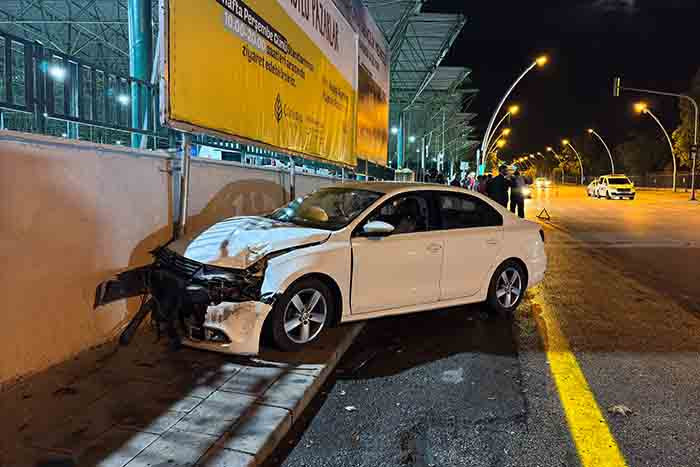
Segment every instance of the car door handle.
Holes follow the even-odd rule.
[[[486,243],[490,245],[494,245],[498,244],[498,240],[493,238],[491,239],[486,240]]]
[[[439,244],[430,244],[427,248],[429,252],[433,253],[437,253],[441,251],[442,250],[442,246]]]

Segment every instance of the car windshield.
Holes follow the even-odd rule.
[[[286,206],[278,209],[268,216],[273,219],[296,224],[329,230],[338,230],[346,226],[373,203],[383,195],[380,193],[367,190],[348,188],[333,188],[320,189],[308,195],[294,200]]]
[[[615,177],[617,178],[612,178],[608,179],[608,183],[611,185],[623,185],[630,184],[630,182],[627,178],[621,177]]]

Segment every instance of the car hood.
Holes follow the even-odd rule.
[[[285,249],[323,242],[329,238],[330,232],[326,230],[310,228],[282,222],[263,217],[235,217],[216,223],[189,242],[175,242],[167,247],[189,259],[202,263],[237,269],[245,269],[268,254]]]

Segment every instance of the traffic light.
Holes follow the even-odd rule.
[[[615,77],[613,81],[613,95],[614,97],[618,97],[620,96],[621,82],[621,78],[619,77]]]

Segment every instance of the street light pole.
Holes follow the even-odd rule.
[[[695,99],[687,95],[645,89],[622,87],[620,84],[620,78],[614,78],[614,85],[613,96],[619,96],[619,90],[660,95],[685,99],[691,102],[694,108],[694,138],[693,146],[697,152],[698,138],[698,105]],[[696,200],[695,187],[695,178],[697,154],[693,154],[691,150],[691,157],[693,156],[691,175],[691,195],[690,200]],[[674,158],[674,165],[675,163],[675,156]]]
[[[591,129],[587,131],[598,138],[605,148],[609,156],[611,164],[612,173],[613,175],[615,174],[615,170],[614,161],[611,152],[609,148],[603,139],[595,130]]]
[[[553,153],[557,160],[561,162],[562,160],[562,159],[555,151],[552,147],[547,147],[546,150]],[[561,168],[562,174],[562,185],[564,182],[564,169],[563,167]]]
[[[580,165],[581,175],[581,184],[583,185],[585,181],[584,176],[582,161],[580,157],[578,152],[576,150],[570,143],[568,140],[563,140],[563,145],[566,146],[568,145],[574,152],[578,159]]]
[[[504,95],[498,105],[491,117],[482,141],[481,148],[482,154],[487,154],[488,142],[497,116],[508,97],[513,90],[522,79],[528,73],[537,66],[544,66],[547,61],[547,56],[541,56],[531,63],[513,83]]]
[[[513,104],[506,113],[496,125],[490,135],[488,135],[487,142],[487,147],[490,145],[494,135],[498,129],[508,117],[517,114],[519,110],[519,106]]]
[[[672,159],[673,163],[673,191],[676,192],[676,183],[677,169],[676,160],[673,149],[673,145],[668,133],[664,127],[659,120],[645,104],[637,104],[636,108],[642,113],[647,114],[653,118],[662,130],[668,141],[671,152]]]

